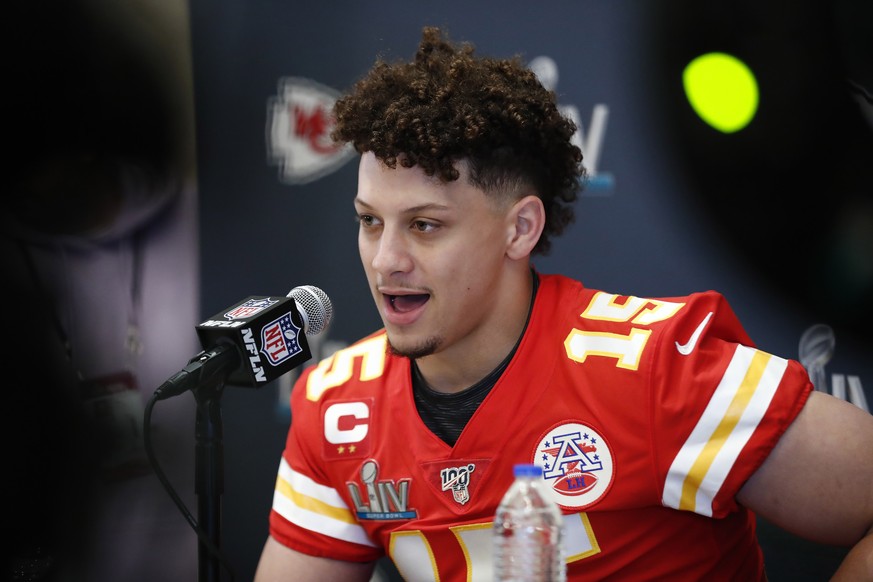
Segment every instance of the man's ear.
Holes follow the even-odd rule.
[[[545,225],[545,210],[541,199],[534,195],[528,195],[514,203],[508,215],[510,220],[509,229],[509,238],[506,253],[510,259],[522,259],[530,255],[539,240]]]

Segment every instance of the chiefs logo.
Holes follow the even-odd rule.
[[[551,429],[543,435],[538,444],[533,462],[543,467],[543,479],[551,485],[551,490],[554,500],[561,506],[578,509],[587,507],[599,500],[611,485],[614,473],[613,457],[605,439],[599,432],[584,424],[573,422],[565,422]]]
[[[279,80],[279,93],[268,101],[268,121],[267,144],[270,163],[280,167],[280,180],[289,184],[303,184],[311,182],[335,171],[357,155],[351,145],[334,143],[330,137],[334,124],[332,112],[333,105],[340,94],[337,90],[307,78],[290,77]]]

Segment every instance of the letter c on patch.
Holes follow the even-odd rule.
[[[367,436],[369,425],[368,421],[370,414],[369,407],[363,402],[345,402],[333,404],[326,409],[324,416],[324,432],[326,440],[332,444],[344,444],[361,442]]]

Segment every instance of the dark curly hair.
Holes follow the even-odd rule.
[[[386,63],[380,56],[368,74],[355,84],[351,93],[340,98],[334,106],[335,126],[331,135],[336,142],[351,142],[358,153],[372,152],[387,166],[394,168],[399,160],[403,167],[420,166],[428,176],[437,175],[442,181],[454,181],[460,176],[454,162],[465,159],[469,162],[471,184],[492,195],[516,191],[519,186],[532,186],[544,203],[547,223],[533,253],[549,253],[552,235],[559,235],[574,218],[572,204],[577,198],[585,172],[580,149],[569,142],[577,126],[558,111],[554,93],[546,90],[519,58],[501,59],[474,57],[474,48],[470,43],[452,44],[439,28],[424,27],[420,44],[413,62]]]

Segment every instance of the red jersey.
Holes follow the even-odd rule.
[[[497,504],[512,480],[514,463],[541,464],[551,494],[563,511],[565,532],[564,548],[570,580],[764,580],[763,558],[755,536],[755,516],[733,499],[748,477],[758,468],[805,403],[812,386],[801,364],[756,350],[724,298],[715,291],[659,300],[594,291],[560,275],[538,275],[541,280],[526,330],[509,365],[470,420],[453,448],[434,435],[421,421],[414,403],[409,359],[387,354],[384,330],[371,335],[304,371],[291,394],[292,421],[280,466],[270,519],[271,535],[299,552],[342,560],[373,561],[387,553],[407,580],[491,580],[491,527]]]

